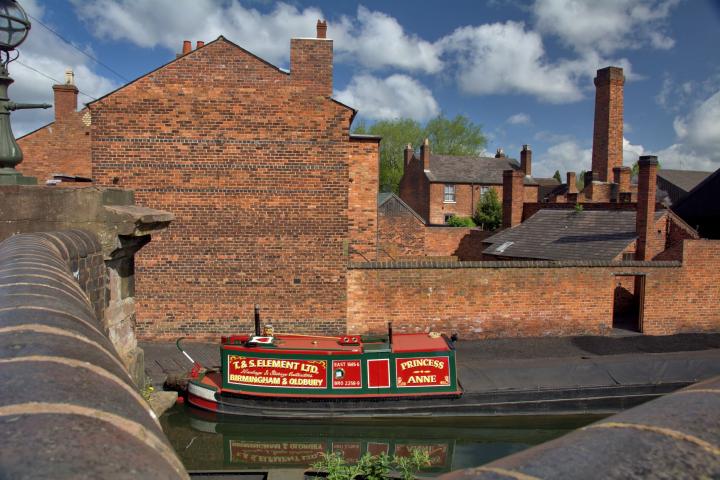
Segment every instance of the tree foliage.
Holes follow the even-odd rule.
[[[498,197],[497,191],[493,188],[489,188],[486,192],[483,193],[477,204],[474,219],[475,223],[480,226],[485,230],[494,230],[498,228],[502,225],[502,205]]]
[[[447,225],[453,227],[475,227],[476,225],[472,218],[468,217],[458,216],[454,215],[447,220]]]
[[[482,133],[480,126],[475,124],[466,117],[459,114],[451,120],[441,115],[427,122],[424,127],[419,123],[413,120],[405,118],[379,121],[368,127],[363,121],[354,128],[353,133],[377,135],[382,137],[380,152],[380,191],[399,193],[399,182],[402,177],[404,168],[404,150],[407,144],[411,144],[415,148],[419,147],[425,138],[429,139],[433,153],[451,155],[478,155],[486,144],[486,140]]]
[[[562,183],[562,178],[560,173],[559,170],[556,170],[553,176],[553,178],[557,180],[558,182]]]

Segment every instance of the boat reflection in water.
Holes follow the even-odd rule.
[[[603,417],[582,415],[570,416],[532,416],[470,418],[414,419],[405,422],[401,419],[348,423],[328,422],[274,421],[232,416],[220,416],[190,407],[177,406],[161,417],[163,428],[188,470],[242,470],[305,469],[321,458],[323,452],[339,451],[347,461],[354,462],[367,452],[371,454],[408,455],[413,448],[428,452],[432,464],[424,473],[439,473],[480,465],[568,433]]]

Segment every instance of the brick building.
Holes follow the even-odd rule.
[[[263,318],[275,324],[280,331],[290,329],[307,332],[344,332],[346,312],[346,266],[349,258],[375,258],[379,138],[348,134],[355,110],[332,99],[333,47],[324,22],[318,22],[318,38],[290,40],[290,73],[276,67],[222,37],[193,49],[187,41],[179,57],[88,105],[91,116],[91,173],[96,184],[134,189],[137,203],[174,212],[178,221],[137,259],[138,334],[145,338],[185,334],[209,336],[246,330],[250,324],[253,304],[260,304]],[[30,148],[33,137],[57,133],[47,127],[21,140],[29,156],[23,165],[31,173],[42,157]],[[73,122],[82,115],[70,112]],[[75,121],[75,136],[81,130]]]
[[[36,177],[41,185],[56,174],[88,178],[92,176],[90,127],[91,119],[89,111],[85,108],[78,112],[77,107],[78,89],[75,85],[73,71],[67,70],[65,83],[53,86],[55,121],[18,139],[18,143],[23,152],[25,160],[18,166],[18,170],[25,175]]]
[[[430,225],[445,225],[451,216],[472,217],[478,202],[484,192],[490,188],[495,189],[500,199],[503,194],[503,171],[509,169],[523,172],[527,202],[536,202],[538,198],[538,185],[531,175],[531,151],[526,144],[521,153],[521,163],[509,158],[499,149],[495,157],[435,155],[431,153],[431,146],[427,139],[421,147],[419,159],[410,145],[404,151],[404,171],[400,183],[400,197]]]

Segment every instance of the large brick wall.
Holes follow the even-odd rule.
[[[99,184],[134,188],[139,204],[172,211],[177,219],[163,237],[149,246],[137,261],[138,334],[143,338],[172,337],[182,334],[206,336],[249,330],[252,320],[252,304],[260,304],[263,320],[272,322],[281,331],[337,333],[345,330],[347,249],[351,230],[366,242],[373,207],[352,206],[350,198],[370,197],[365,191],[348,189],[350,176],[363,181],[362,173],[349,167],[350,157],[357,158],[365,151],[369,158],[357,168],[369,168],[378,146],[351,145],[349,133],[352,110],[328,98],[332,57],[332,41],[311,39],[292,41],[291,74],[287,74],[222,38],[182,57],[90,105],[93,118],[93,175]],[[350,225],[348,210],[364,214]]]
[[[447,263],[441,267],[429,264],[406,268],[390,264],[354,265],[348,273],[348,330],[359,333],[384,331],[387,321],[393,321],[397,331],[423,331],[427,328],[438,331],[455,332],[466,338],[595,334],[607,334],[612,326],[613,303],[617,275],[645,275],[644,333],[652,335],[720,330],[720,271],[716,267],[720,259],[720,242],[707,240],[684,240],[682,263],[632,262],[624,264],[554,264],[546,262]]]

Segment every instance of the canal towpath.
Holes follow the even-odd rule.
[[[625,335],[601,336],[511,338],[478,340],[459,340],[456,345],[457,351],[458,375],[467,397],[499,393],[546,391],[569,391],[606,392],[610,389],[620,389],[631,394],[634,387],[646,388],[664,384],[672,389],[709,378],[720,374],[720,334],[681,334],[668,336]],[[145,342],[140,345],[145,352],[145,364],[146,374],[155,388],[160,388],[167,377],[182,375],[188,372],[191,365],[171,342],[155,343]],[[193,358],[208,367],[219,365],[219,344],[215,342],[200,342],[186,341],[183,345]]]

